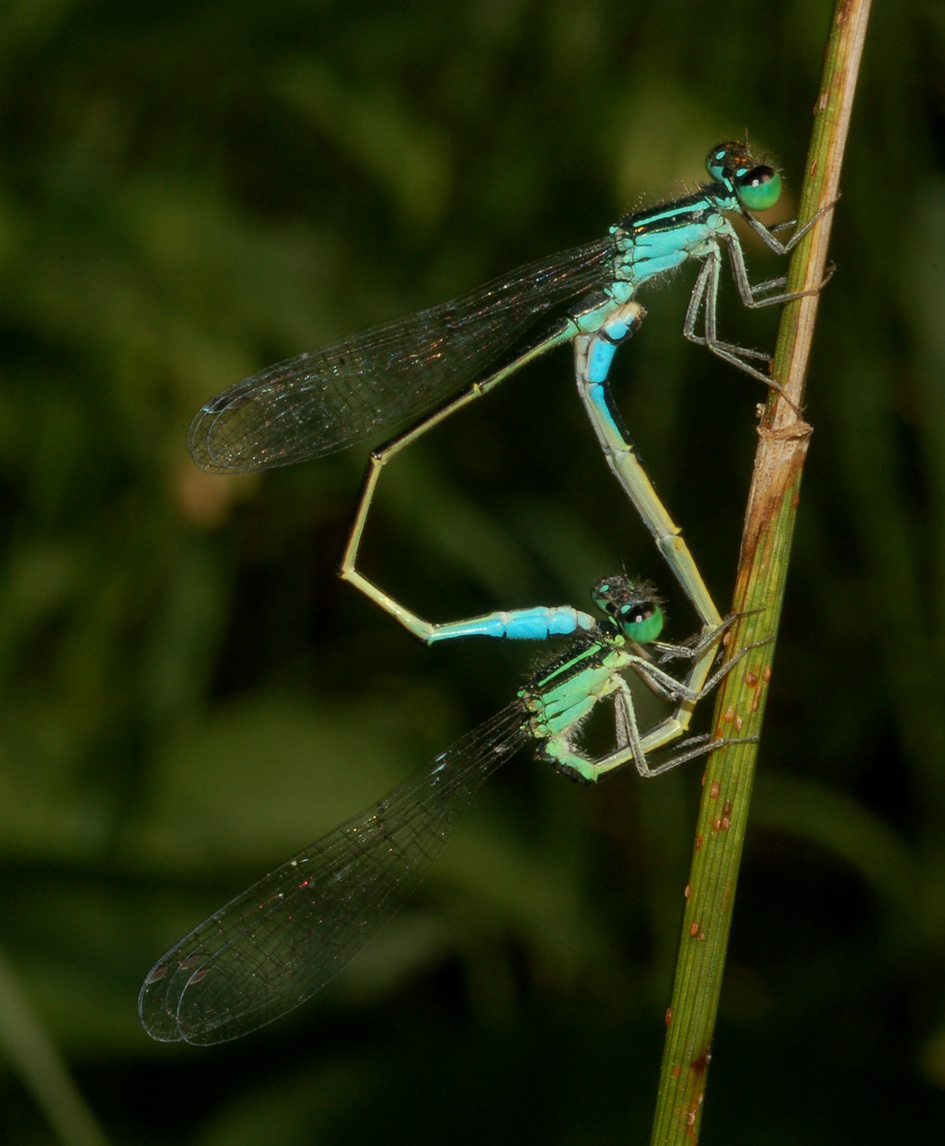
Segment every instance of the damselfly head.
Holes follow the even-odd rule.
[[[592,598],[596,606],[615,623],[623,635],[640,644],[650,643],[659,637],[665,620],[661,601],[651,583],[644,581],[634,582],[622,574],[599,580],[592,589]]]
[[[712,178],[726,187],[737,199],[741,206],[750,211],[762,211],[776,205],[782,189],[781,177],[766,155],[756,157],[751,154],[746,144],[736,141],[720,143],[710,151],[706,162],[707,170]]]

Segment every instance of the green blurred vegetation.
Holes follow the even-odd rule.
[[[363,449],[256,479],[216,479],[195,470],[184,448],[188,421],[207,396],[269,362],[459,292],[526,260],[594,237],[628,208],[700,180],[708,147],[744,132],[779,155],[788,179],[784,218],[798,189],[831,4],[795,3],[462,0],[458,3],[85,4],[16,0],[0,12],[0,674],[0,947],[112,1143],[556,1142],[647,1139],[699,780],[698,763],[647,786],[629,773],[587,792],[520,761],[490,784],[416,900],[332,986],[294,1017],[230,1047],[203,1051],[153,1045],[137,1026],[135,993],[156,956],[233,893],[362,806],[506,701],[534,661],[534,649],[478,643],[426,651],[334,576],[365,458]],[[945,1051],[945,7],[920,1],[876,6],[834,230],[835,276],[823,298],[809,392],[812,444],[708,1096],[706,1142],[875,1142],[942,1131]],[[695,625],[593,446],[561,351],[447,425],[390,469],[365,546],[366,570],[433,620],[537,603],[583,605],[592,579],[624,566],[665,584],[676,638]],[[729,600],[760,392],[679,336],[690,276],[644,298],[651,315],[617,365],[617,392],[629,424],[721,607]],[[0,1138],[11,1146],[56,1140],[10,1059],[0,1059]],[[745,315],[730,290],[723,305],[724,333],[745,344],[771,347],[775,315]],[[755,277],[776,273],[766,252],[750,249]]]

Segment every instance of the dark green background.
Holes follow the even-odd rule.
[[[220,479],[197,472],[184,449],[189,418],[210,394],[274,360],[457,293],[517,264],[598,236],[622,212],[700,181],[709,146],[744,133],[779,156],[788,182],[778,218],[795,209],[831,4],[473,0],[401,3],[24,3],[0,14],[0,371],[0,946],[112,1143],[642,1142],[647,1141],[701,770],[698,762],[649,786],[629,772],[587,791],[520,759],[489,785],[417,898],[348,971],[298,1014],[230,1047],[204,1050],[154,1045],[137,1025],[135,993],[156,956],[233,893],[375,797],[505,702],[535,661],[534,648],[478,642],[427,651],[334,575],[366,453],[362,449],[260,478]],[[917,1141],[940,1135],[945,1106],[945,173],[945,7],[931,0],[876,5],[830,252],[838,269],[822,301],[806,411],[814,429],[709,1086],[702,1141],[735,1144]],[[596,451],[561,350],[446,426],[391,469],[366,539],[365,569],[433,620],[537,603],[584,605],[591,580],[623,567],[666,584],[673,637],[696,626]],[[761,390],[679,336],[692,272],[643,298],[651,314],[614,372],[622,410],[723,611],[729,602]],[[0,1138],[11,1146],[57,1140],[6,1055],[0,1077]],[[720,320],[726,336],[770,348],[776,315],[746,315],[727,282]],[[755,278],[778,273],[776,259],[749,245]]]

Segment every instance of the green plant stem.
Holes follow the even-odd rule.
[[[738,649],[763,640],[723,682],[713,719],[716,736],[742,740],[711,755],[706,770],[686,902],[652,1137],[654,1146],[698,1141],[713,1036],[760,735],[784,594],[801,478],[811,427],[799,416],[819,295],[813,294],[786,305],[782,314],[773,369],[790,403],[772,394],[759,429],[759,442],[747,508],[732,612],[742,615],[732,630],[730,648]],[[835,6],[799,210],[800,225],[838,198],[840,173],[871,0],[838,0]],[[830,211],[800,243],[791,259],[788,290],[815,290],[825,274],[827,245],[833,216]]]

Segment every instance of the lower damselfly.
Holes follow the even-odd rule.
[[[632,672],[658,695],[675,704],[699,698],[661,666],[672,659],[702,656],[699,641],[678,645],[662,643],[663,609],[651,586],[618,576],[599,581],[591,595],[605,617],[587,631],[578,625],[565,650],[548,662],[518,693],[512,704],[465,736],[379,801],[272,871],[202,923],[161,957],[147,977],[139,995],[139,1014],[146,1031],[157,1040],[212,1044],[244,1036],[302,1004],[341,971],[406,901],[448,840],[457,820],[482,782],[522,748],[531,746],[539,760],[581,782],[590,783],[632,762],[642,776],[651,777],[728,742],[703,735],[677,744],[671,756],[653,761],[653,755],[679,739],[680,727],[672,716],[644,734],[639,728],[626,672]],[[604,698],[614,703],[616,733],[614,750],[594,760],[583,750],[579,733],[588,716]],[[714,673],[701,690],[707,693],[748,651],[747,647]]]

